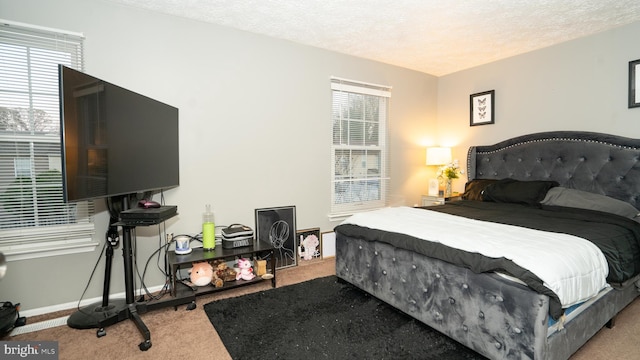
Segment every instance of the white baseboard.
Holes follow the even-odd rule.
[[[41,315],[58,311],[60,311],[78,308],[78,301],[65,303],[38,308],[20,311],[20,316],[28,317]],[[94,298],[88,299],[83,299],[80,303],[79,307],[83,307],[91,304],[98,303],[102,301],[102,296]],[[124,291],[120,293],[112,294],[108,297],[111,299],[123,299],[127,297]],[[148,291],[152,293],[159,291],[165,286],[163,285],[159,285],[157,286],[148,288]],[[135,292],[137,295],[140,291],[140,289]]]

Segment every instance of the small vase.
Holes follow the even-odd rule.
[[[452,180],[451,178],[447,178],[446,180],[445,187],[445,197],[451,197],[452,195]]]

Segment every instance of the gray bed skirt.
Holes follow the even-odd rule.
[[[512,282],[494,274],[477,274],[467,269],[384,243],[347,237],[338,232],[336,239],[336,273],[338,277],[354,285],[490,359],[567,359],[638,295],[637,282],[632,282],[624,288],[611,291],[564,325],[564,329],[548,335],[548,297],[537,293],[522,285]]]

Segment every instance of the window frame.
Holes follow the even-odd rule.
[[[0,133],[0,167],[0,194],[6,194],[11,187],[16,195],[5,195],[4,205],[0,205],[0,219],[6,224],[20,223],[22,226],[5,226],[0,229],[0,250],[9,261],[21,260],[92,251],[100,244],[93,239],[95,233],[93,201],[64,204],[62,197],[62,180],[44,178],[41,171],[61,174],[61,151],[55,152],[55,147],[60,148],[59,106],[56,110],[58,92],[57,62],[82,71],[84,63],[83,50],[84,34],[0,19],[0,44],[5,55],[4,66],[14,71],[0,83],[0,108],[5,107],[6,122]],[[45,122],[41,130],[33,125],[37,113],[42,113],[52,126],[48,127]],[[50,107],[42,108],[36,100],[46,98]],[[26,116],[12,117],[12,111],[23,111]],[[27,119],[28,125],[20,126],[14,121]],[[16,206],[17,214],[4,206]],[[49,220],[45,220],[45,214],[52,214]],[[16,177],[25,173],[29,172],[28,176]],[[51,111],[59,111],[52,116]],[[24,165],[29,165],[30,169],[25,169]]]
[[[329,219],[337,220],[357,212],[384,207],[388,205],[389,177],[389,168],[388,130],[391,87],[334,77],[331,77],[331,101],[332,105],[331,122],[332,131],[331,146],[331,198]],[[336,110],[336,93],[342,93],[355,98],[363,96],[362,118],[343,117],[344,110]],[[361,139],[356,136],[352,137],[346,127],[365,130],[368,126],[374,132],[373,141],[367,141],[366,136]],[[357,186],[361,191],[347,190],[349,200],[341,202],[337,191],[338,183],[350,184],[346,186]],[[337,171],[339,158],[345,158],[338,153],[347,154],[349,158],[347,175],[340,175],[341,171]],[[366,102],[374,100],[378,102],[375,113],[368,118],[367,113]],[[342,139],[336,143],[336,136]],[[373,185],[372,190],[368,189],[369,184]],[[365,194],[362,196],[355,196],[356,193]],[[348,138],[347,143],[341,138]],[[360,140],[359,144],[352,143]],[[352,99],[346,101],[351,104]],[[370,160],[374,160],[372,166]],[[377,174],[371,172],[377,170]],[[355,165],[360,162],[360,166]]]

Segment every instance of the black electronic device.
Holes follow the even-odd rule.
[[[61,146],[63,161],[63,185],[65,201],[74,201],[101,198],[168,189],[179,185],[178,109],[174,107],[73,69],[59,65],[59,81],[61,124]]]
[[[148,208],[134,208],[120,212],[120,221],[130,226],[151,225],[159,223],[176,215],[177,211],[177,206],[169,205],[171,206],[164,206]]]

